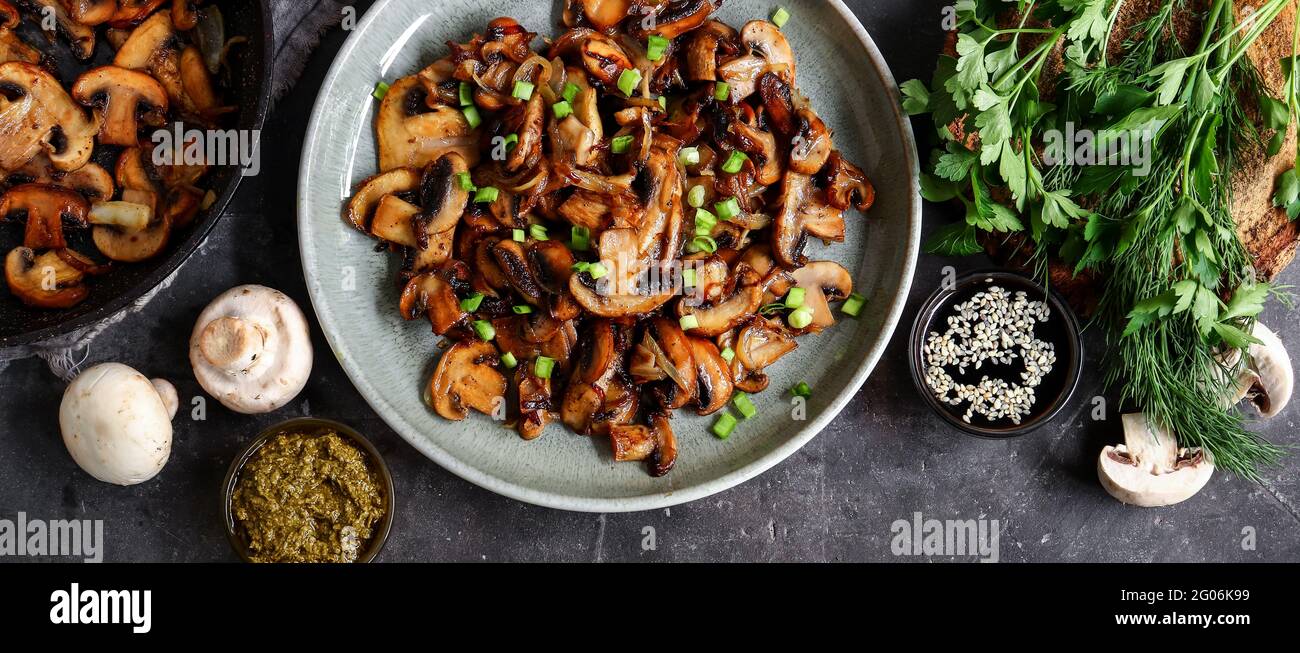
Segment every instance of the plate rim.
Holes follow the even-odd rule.
[[[908,236],[900,287],[882,323],[877,342],[868,350],[847,385],[822,413],[804,425],[797,433],[752,462],[710,480],[682,488],[627,497],[606,498],[580,497],[528,488],[466,464],[431,440],[404,432],[405,420],[399,420],[388,406],[376,405],[383,395],[351,369],[355,364],[346,361],[334,337],[337,326],[319,307],[317,291],[309,270],[316,257],[300,244],[305,238],[305,207],[309,202],[305,189],[318,148],[326,90],[336,84],[345,67],[341,64],[360,42],[358,36],[395,0],[379,0],[368,10],[335,56],[318,92],[305,136],[300,163],[296,202],[300,260],[312,308],[325,339],[352,385],[385,424],[416,450],[451,473],[475,485],[523,503],[567,511],[593,513],[618,513],[664,509],[705,498],[747,482],[789,458],[826,428],[843,411],[875,369],[896,332],[910,294],[919,255],[922,224],[919,159],[910,120],[902,113],[901,96],[895,77],[867,30],[842,0],[825,0],[849,26],[866,52],[870,66],[895,101],[890,104],[897,132],[902,136],[909,184]]]

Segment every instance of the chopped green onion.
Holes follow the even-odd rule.
[[[556,360],[543,356],[538,356],[535,362],[534,371],[535,376],[542,379],[550,379]]]
[[[627,135],[614,138],[611,143],[611,152],[615,154],[621,154],[625,153],[630,149],[631,145],[635,139],[635,137],[631,135]]]
[[[512,92],[512,97],[516,98],[523,101],[529,101],[535,90],[535,84],[521,80],[515,82]]]
[[[738,423],[735,417],[728,413],[724,413],[719,416],[717,422],[712,426],[712,431],[717,438],[724,440],[728,439]]]
[[[590,232],[589,228],[585,227],[574,226],[571,231],[571,245],[572,249],[580,251],[587,251],[590,247]]]
[[[693,313],[680,318],[679,323],[681,327],[685,332],[699,327],[698,319]]]
[[[789,12],[783,7],[778,7],[772,15],[771,22],[779,28],[783,27],[787,23],[791,16]]]
[[[527,236],[525,230],[521,229],[512,229],[512,239],[517,242],[526,242]]]
[[[813,317],[813,313],[811,307],[807,306],[803,306],[793,311],[787,316],[787,320],[790,326],[796,329],[803,329],[807,327],[812,323]]]
[[[484,298],[482,293],[475,292],[460,302],[460,308],[466,312],[473,312],[478,310]]]
[[[661,95],[658,99],[658,102],[661,108],[665,112],[667,112],[668,106],[667,108],[668,101],[666,96]]]
[[[372,95],[375,99],[383,100],[390,88],[390,86],[387,82],[379,81],[376,85]]]
[[[697,283],[697,271],[694,269],[687,269],[682,272],[683,283],[684,287],[695,287]]]
[[[566,102],[573,103],[581,89],[575,84],[570,82],[566,84],[563,90],[562,96]]]
[[[487,341],[493,340],[496,334],[494,327],[489,321],[483,320],[479,320],[474,322],[473,323],[473,328],[476,333],[482,340]]]
[[[529,305],[516,305],[512,306],[512,310],[515,314],[522,315],[529,314],[533,312],[533,308]]]
[[[529,234],[533,239],[542,241],[549,240],[547,229],[544,225],[538,224],[533,224],[529,226]]]
[[[733,403],[737,409],[745,419],[749,419],[753,417],[757,414],[757,410],[747,394],[743,392],[738,392],[733,399]]]
[[[513,133],[505,137],[503,143],[507,151],[509,151],[516,147],[519,141],[519,136],[517,133]]]
[[[649,35],[647,45],[647,58],[651,61],[658,61],[663,57],[669,44],[669,40],[663,36],[657,35]]]
[[[688,204],[693,208],[701,208],[706,200],[707,190],[701,185],[696,185],[690,189],[687,196]]]
[[[717,82],[715,86],[715,92],[714,96],[717,101],[727,101],[730,96],[730,85],[725,82]]]
[[[456,174],[456,179],[459,189],[466,192],[472,192],[477,190],[474,184],[473,184],[471,176],[469,172],[461,172]]]
[[[735,358],[736,354],[734,350],[730,347],[725,347],[720,353],[721,356],[727,363],[731,363]]]
[[[573,113],[572,105],[567,101],[562,100],[552,105],[553,114],[556,119],[564,119]]]
[[[513,369],[517,366],[518,362],[516,358],[512,352],[505,352],[500,358],[502,365],[508,369]]]
[[[789,290],[785,300],[785,306],[790,309],[798,309],[802,307],[804,303],[806,295],[805,289],[800,287],[794,287]]]
[[[722,171],[729,174],[735,174],[740,172],[743,167],[744,163],[748,160],[748,156],[744,153],[739,151],[733,151],[724,163],[722,167]]]
[[[482,118],[477,107],[473,106],[468,106],[461,109],[467,122],[471,129],[477,129],[482,123]]]
[[[700,161],[700,153],[697,147],[688,147],[680,150],[678,158],[680,163],[685,166],[697,165]]]
[[[601,263],[592,263],[587,271],[589,275],[593,280],[597,280],[607,275],[609,270]]]
[[[642,75],[639,70],[633,69],[629,69],[622,72],[617,81],[617,87],[628,97],[632,97],[636,89],[642,80]]]
[[[738,201],[735,197],[731,197],[723,202],[715,203],[715,209],[720,219],[729,220],[741,214],[741,210]]]
[[[800,382],[791,389],[791,393],[795,396],[810,398],[812,395],[812,390],[807,382]]]
[[[459,86],[459,102],[462,107],[474,106],[475,104],[473,97],[473,90],[470,84],[466,82],[461,82]]]
[[[499,196],[499,190],[495,187],[489,186],[476,189],[474,199],[474,203],[491,203],[496,201]]]
[[[842,312],[853,317],[858,317],[866,303],[866,298],[860,294],[854,293],[846,300],[842,307]]]
[[[704,252],[712,254],[716,252],[718,248],[716,241],[712,238],[708,236],[698,236],[693,239],[691,246],[692,252]]]
[[[577,262],[571,266],[571,270],[578,273],[588,272],[592,265],[590,262],[581,262]]]
[[[697,221],[695,228],[695,237],[711,237],[713,232],[714,225]]]
[[[716,216],[707,210],[702,208],[696,210],[695,223],[697,226],[704,225],[710,228],[716,225],[718,221]]]

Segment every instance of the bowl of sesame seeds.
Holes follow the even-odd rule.
[[[915,384],[927,403],[947,422],[968,434],[1000,439],[1024,435],[1052,421],[1070,401],[1081,377],[1083,353],[1079,322],[1071,308],[1056,294],[1027,276],[1003,270],[973,272],[941,286],[921,308],[912,331],[910,365]]]

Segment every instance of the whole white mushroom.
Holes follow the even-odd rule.
[[[274,289],[257,285],[246,285],[233,288],[219,296],[200,314],[190,340],[190,360],[196,378],[203,388],[229,409],[243,414],[256,414],[274,411],[292,400],[306,385],[312,368],[313,352],[307,321],[301,309],[286,295]]]
[[[174,400],[174,388],[164,380],[152,381],[131,367],[116,363],[105,363],[83,371],[65,390],[60,409],[60,427],[64,442],[73,459],[83,470],[100,481],[125,486],[140,484],[151,479],[162,470],[169,458],[173,433],[171,419],[175,412],[158,390],[170,388]]]

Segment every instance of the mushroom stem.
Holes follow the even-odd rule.
[[[211,365],[233,375],[247,370],[253,366],[262,354],[266,345],[267,333],[262,327],[252,322],[235,317],[223,317],[209,322],[205,327],[199,344],[204,357]]]

